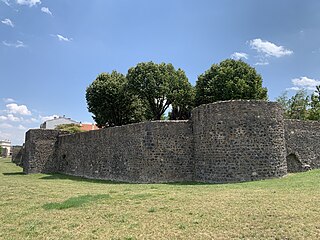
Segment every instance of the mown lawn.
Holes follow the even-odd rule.
[[[320,170],[314,170],[306,173],[292,174],[280,179],[234,184],[126,184],[87,180],[60,175],[23,175],[20,168],[12,164],[9,159],[0,159],[0,239],[133,239],[320,239]]]

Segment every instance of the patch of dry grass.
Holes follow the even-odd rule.
[[[21,174],[21,169],[15,166],[7,159],[0,159],[0,239],[137,239],[320,239],[320,171],[316,170],[304,173],[290,175],[284,178],[271,180],[233,184],[124,184],[82,179],[60,175],[46,175],[42,174],[28,175]]]

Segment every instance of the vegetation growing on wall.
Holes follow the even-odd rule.
[[[81,129],[80,125],[74,124],[60,124],[62,125],[58,125],[55,129],[68,132],[71,133],[84,132]]]

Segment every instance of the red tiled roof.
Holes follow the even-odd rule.
[[[80,129],[84,131],[88,131],[100,129],[94,124],[80,124]]]

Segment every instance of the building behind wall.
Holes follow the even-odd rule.
[[[72,118],[67,118],[64,116],[58,116],[60,117],[56,117],[53,119],[48,120],[41,124],[40,127],[42,129],[55,129],[58,125],[67,124],[73,124],[80,125],[80,123],[71,119]]]
[[[2,157],[9,157],[11,153],[11,141],[9,140],[0,140],[0,146],[2,149]]]

